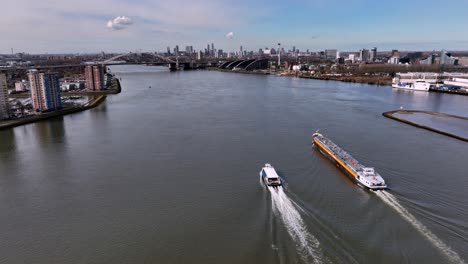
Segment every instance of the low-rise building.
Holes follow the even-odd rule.
[[[18,92],[23,92],[29,90],[29,83],[26,81],[25,80],[21,81],[15,82],[15,91]]]

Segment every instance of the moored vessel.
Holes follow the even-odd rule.
[[[268,186],[277,187],[282,185],[282,183],[281,179],[276,172],[274,168],[274,167],[267,163],[265,165],[260,172],[260,176],[265,185]]]
[[[338,146],[329,139],[317,132],[313,134],[313,143],[322,153],[328,157],[333,161],[349,176],[355,181],[372,190],[384,189],[388,188],[383,178],[376,172],[374,168],[366,167],[353,158],[353,157]]]
[[[404,83],[400,82],[392,83],[392,88],[403,89],[407,90],[422,91],[429,91],[431,84],[423,80],[418,80],[414,82]]]

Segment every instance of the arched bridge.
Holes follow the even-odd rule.
[[[220,65],[219,68],[222,69],[236,71],[242,71],[263,70],[268,69],[269,60],[267,59],[249,59],[245,60],[233,60],[227,61]]]
[[[155,63],[157,62],[169,64],[173,63],[177,63],[177,61],[181,59],[184,61],[188,59],[184,57],[175,58],[175,60],[169,57],[164,57],[160,55],[152,53],[123,53],[125,54],[120,54],[110,58],[104,61],[103,63],[106,64],[112,63],[112,62],[122,58],[125,58],[127,62],[137,62],[142,63],[146,62]]]

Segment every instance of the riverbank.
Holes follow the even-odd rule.
[[[62,116],[79,112],[87,110],[96,107],[102,103],[106,99],[106,95],[99,95],[99,96],[87,103],[81,107],[76,107],[64,108],[56,111],[45,113],[40,114],[14,120],[9,120],[0,122],[0,130],[6,129],[27,124],[44,120],[50,119],[55,117]]]
[[[451,137],[468,142],[468,118],[466,117],[452,115],[438,112],[414,110],[396,110],[385,112],[382,115],[388,118],[396,120],[410,125],[428,130]]]
[[[62,91],[61,94],[63,96],[76,96],[74,95],[83,96],[90,96],[111,95],[118,94],[121,92],[121,88],[120,81],[117,79],[113,79],[110,86],[107,89],[98,91],[89,91],[85,90],[75,91]],[[29,98],[31,93],[27,92],[24,92],[20,93],[9,94],[10,99],[11,98]]]
[[[238,70],[235,71],[231,70],[215,68],[208,68],[210,70],[233,73],[251,74],[268,75],[270,74],[273,75],[302,78],[309,79],[337,81],[346,82],[359,83],[363,83],[375,85],[382,85],[387,86],[392,84],[392,80],[390,76],[376,76],[372,75],[366,76],[349,76],[327,75],[311,75],[309,74],[291,71],[292,72],[280,72],[264,70],[256,70],[252,71]]]

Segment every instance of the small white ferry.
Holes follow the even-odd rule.
[[[393,88],[410,90],[419,91],[429,91],[431,85],[430,83],[425,81],[426,80],[416,80],[418,81],[405,83],[400,82],[396,82],[392,83],[392,86]]]
[[[265,185],[268,186],[277,187],[282,185],[282,183],[281,179],[278,175],[275,170],[271,165],[267,163],[262,169],[260,172],[260,176],[262,179]]]

